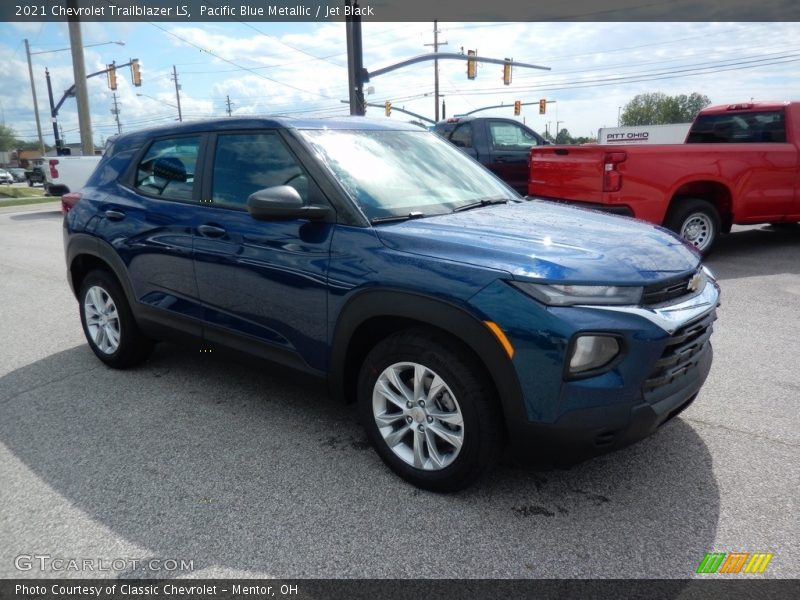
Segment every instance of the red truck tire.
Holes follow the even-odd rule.
[[[710,252],[719,235],[721,228],[721,221],[719,213],[713,204],[706,200],[698,198],[675,199],[666,217],[664,225],[693,245],[705,256]]]

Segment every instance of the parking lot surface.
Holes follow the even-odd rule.
[[[143,367],[121,372],[102,367],[83,340],[76,303],[66,283],[59,214],[49,205],[0,209],[0,559],[0,577],[77,577],[82,576],[531,578],[612,577],[691,578],[706,552],[769,552],[775,555],[762,577],[800,578],[800,537],[797,502],[800,474],[800,229],[739,228],[723,238],[708,263],[719,277],[723,296],[713,339],[716,358],[708,380],[695,404],[643,443],[562,471],[535,471],[505,463],[462,494],[438,495],[416,490],[390,473],[369,446],[351,407],[334,404],[320,387],[282,369],[251,365],[162,344]],[[108,560],[123,557],[193,561],[186,572],[128,570],[88,573],[16,568],[15,557],[32,554]]]

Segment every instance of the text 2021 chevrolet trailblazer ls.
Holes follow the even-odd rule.
[[[328,380],[333,396],[356,403],[372,444],[390,469],[416,486],[449,492],[465,486],[494,461],[506,443],[520,457],[556,456],[560,462],[579,460],[641,440],[694,401],[713,361],[710,337],[720,290],[695,251],[677,237],[649,224],[521,197],[468,156],[435,135],[415,127],[365,120],[228,119],[169,126],[120,136],[112,143],[64,223],[68,279],[77,297],[83,328],[92,351],[107,365],[121,369],[144,361],[155,340],[175,339],[247,352]]]

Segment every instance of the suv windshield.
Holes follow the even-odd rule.
[[[304,130],[300,132],[314,148],[353,199],[358,203],[368,218],[372,220],[395,216],[425,216],[449,213],[462,207],[484,201],[502,199],[520,199],[516,193],[452,145],[427,132],[371,130]]]

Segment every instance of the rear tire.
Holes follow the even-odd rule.
[[[81,321],[85,335],[90,347],[97,357],[108,366],[121,369],[137,365],[147,359],[153,349],[153,342],[141,334],[135,321],[125,294],[116,279],[105,270],[93,270],[82,281],[79,294],[79,306]]]
[[[497,461],[502,444],[503,429],[499,405],[481,364],[454,340],[418,328],[394,334],[377,344],[367,356],[360,371],[358,389],[359,412],[371,443],[387,466],[402,478],[418,487],[437,492],[453,492],[468,486],[488,467]]]
[[[721,228],[721,220],[718,212],[714,206],[707,200],[692,198],[677,201],[671,208],[665,220],[665,226],[679,235],[692,245],[705,256],[710,253],[719,235]]]

